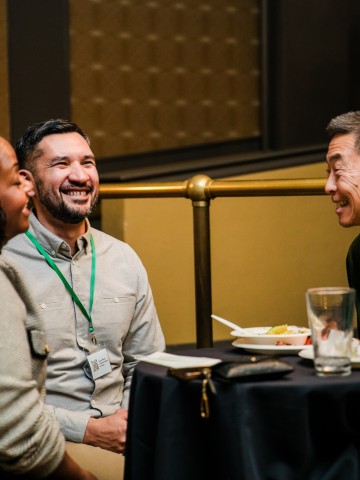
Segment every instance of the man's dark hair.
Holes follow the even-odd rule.
[[[90,146],[90,140],[87,134],[76,124],[67,120],[61,119],[51,119],[47,121],[37,123],[29,126],[21,138],[16,143],[15,149],[19,164],[20,169],[25,169],[33,172],[35,168],[35,160],[41,153],[37,148],[38,145],[44,137],[53,134],[60,134],[76,132],[82,136]]]
[[[360,111],[351,111],[335,117],[331,120],[326,128],[326,130],[331,140],[336,134],[347,134],[351,133],[355,134],[355,147],[356,151],[360,153]]]

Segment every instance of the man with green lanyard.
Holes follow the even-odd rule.
[[[33,206],[29,230],[10,241],[3,253],[15,263],[29,285],[43,313],[49,347],[46,403],[53,407],[67,441],[99,447],[115,454],[124,453],[126,436],[127,410],[129,390],[137,355],[145,355],[164,350],[165,345],[146,272],[139,258],[130,246],[90,226],[87,218],[96,204],[99,187],[99,179],[88,136],[74,123],[59,119],[39,123],[29,127],[16,145],[21,172],[33,186]]]

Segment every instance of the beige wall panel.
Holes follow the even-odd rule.
[[[345,229],[339,226],[330,197],[216,198],[210,206],[211,221],[213,312],[243,326],[272,325],[285,322],[306,325],[305,296],[305,288],[319,286],[346,285],[345,257],[350,243],[359,232],[358,228]],[[195,308],[191,201],[183,199],[133,199],[113,202],[123,202],[123,232],[125,240],[137,251],[146,266],[153,290],[159,315],[168,344],[195,342]],[[324,177],[325,164],[317,164],[244,176],[239,178],[261,179],[266,178],[315,178]],[[214,339],[230,339],[229,329],[216,323],[214,327]]]
[[[124,238],[139,254],[148,272],[158,311],[159,318],[166,317],[166,321],[162,323],[167,342],[174,343],[179,343],[191,341],[195,338],[195,327],[194,314],[195,300],[193,243],[192,228],[192,212],[191,201],[184,199],[148,199],[147,201],[139,200],[125,200],[125,212]],[[141,241],[138,235],[143,236]]]

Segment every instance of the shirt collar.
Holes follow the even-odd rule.
[[[30,232],[35,236],[38,241],[49,254],[54,257],[62,257],[71,258],[70,247],[65,241],[51,232],[41,224],[32,210],[29,220],[30,220]],[[86,224],[86,232],[77,239],[77,243],[80,253],[83,249],[86,254],[90,244],[91,226],[89,221],[85,218]]]

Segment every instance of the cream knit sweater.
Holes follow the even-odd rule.
[[[46,342],[40,313],[28,290],[14,267],[0,255],[0,421],[0,474],[5,471],[14,474],[25,474],[25,478],[42,478],[50,474],[59,465],[64,453],[64,440],[52,411],[46,407],[43,401],[45,393],[44,385],[46,373]]]

